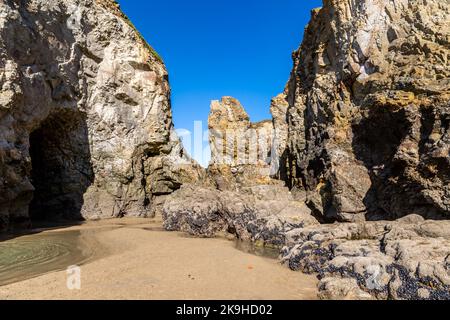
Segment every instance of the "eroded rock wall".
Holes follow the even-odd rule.
[[[294,53],[294,68],[285,92],[285,100],[289,105],[287,113],[288,139],[278,174],[284,176],[289,185],[307,191],[309,206],[330,221],[354,221],[380,219],[394,219],[410,214],[418,214],[427,218],[448,219],[450,212],[450,129],[449,125],[450,89],[449,47],[450,31],[450,3],[446,0],[411,0],[389,1],[380,0],[340,1],[325,0],[323,8],[314,10],[300,49]]]
[[[208,121],[210,146],[211,148],[211,160],[208,170],[209,176],[218,188],[222,190],[234,190],[239,188],[265,184],[279,184],[279,181],[272,180],[270,174],[271,168],[270,166],[273,148],[274,127],[272,121],[251,122],[249,116],[239,101],[232,97],[224,97],[219,101],[212,101],[211,106],[211,110]]]
[[[158,197],[166,195],[179,188],[183,181],[198,178],[204,173],[187,158],[173,129],[168,74],[162,61],[149,45],[145,42],[113,0],[44,0],[12,1],[0,2],[0,230],[17,224],[27,226],[31,217],[48,219],[71,218],[104,218],[128,215],[145,216],[153,214],[159,205]]]

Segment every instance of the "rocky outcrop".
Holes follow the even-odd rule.
[[[165,229],[172,231],[182,231],[198,237],[213,237],[226,234],[230,234],[241,240],[253,242],[258,245],[279,248],[281,261],[292,270],[319,275],[319,297],[325,299],[419,299],[446,300],[450,299],[450,221],[427,221],[421,216],[413,215],[394,222],[381,221],[371,222],[325,224],[320,225],[306,205],[282,188],[271,186],[263,186],[245,189],[240,192],[222,191],[191,185],[185,185],[169,197],[164,206],[163,213]]]
[[[308,273],[317,273],[322,281],[318,288],[326,294],[329,280],[334,278],[334,289],[340,288],[350,295],[360,296],[359,290],[363,290],[380,299],[417,299],[446,300],[450,299],[450,272],[448,261],[450,254],[449,221],[425,221],[422,217],[413,215],[404,220],[393,222],[383,222],[347,223],[332,225],[324,225],[318,228],[307,228],[291,231],[287,236],[287,245],[282,251],[282,259],[292,270],[301,270]],[[358,285],[354,290],[345,290],[347,284],[341,279],[354,279]]]
[[[327,220],[352,221],[383,219],[394,219],[411,214],[418,214],[427,218],[449,218],[450,210],[450,129],[449,125],[450,73],[448,66],[450,27],[450,7],[448,1],[403,0],[394,1],[324,1],[323,8],[314,10],[300,49],[294,53],[294,68],[285,92],[285,100],[289,106],[287,112],[288,140],[283,160],[279,176],[284,176],[289,186],[308,191],[309,206]],[[285,130],[286,124],[279,122],[280,132]]]
[[[233,190],[242,186],[250,187],[250,186],[270,184],[280,184],[279,181],[275,181],[271,179],[270,172],[271,157],[273,149],[273,140],[274,128],[271,120],[254,123],[251,122],[247,113],[239,101],[232,97],[224,97],[219,101],[212,101],[211,106],[211,110],[208,121],[209,129],[209,137],[211,149],[211,161],[208,169],[208,173],[217,187],[222,190]]]
[[[29,226],[31,220],[86,219],[163,214],[165,229],[185,231],[195,236],[212,237],[225,233],[260,245],[279,248],[281,261],[292,269],[319,275],[319,297],[326,299],[450,299],[450,228],[449,221],[450,203],[450,71],[448,67],[450,6],[447,0],[398,0],[324,1],[323,8],[314,10],[301,47],[294,55],[294,68],[284,93],[273,99],[271,107],[273,121],[252,123],[240,103],[230,96],[212,103],[209,121],[212,161],[207,171],[200,168],[186,155],[173,128],[167,72],[161,59],[143,39],[112,0],[31,0],[0,2],[0,230],[18,226]]]
[[[404,0],[395,2],[379,1],[324,1],[323,8],[314,10],[301,47],[294,55],[294,68],[280,105],[287,103],[286,123],[274,122],[283,131],[288,126],[287,141],[279,172],[291,188],[306,192],[308,205],[322,222],[354,222],[309,227],[289,232],[287,245],[282,252],[283,259],[292,269],[317,273],[322,280],[319,286],[322,297],[362,297],[360,290],[382,299],[450,299],[450,271],[448,263],[450,252],[447,221],[425,221],[424,218],[440,220],[449,218],[450,184],[450,130],[448,123],[450,100],[450,71],[448,67],[450,6],[447,1],[419,1]],[[366,220],[397,220],[392,222],[363,222]],[[283,134],[280,145],[284,145]]]
[[[125,215],[142,216],[152,215],[161,203],[157,198],[175,191],[185,180],[194,181],[203,174],[185,155],[178,138],[174,133],[170,105],[170,91],[167,72],[162,61],[154,51],[142,38],[113,0],[55,0],[49,1],[32,0],[28,1],[1,1],[0,7],[0,230],[16,225],[28,226],[30,218],[47,220],[62,219],[121,217]]]
[[[288,182],[287,168],[288,162],[288,156],[287,147],[289,131],[288,120],[287,116],[289,107],[289,103],[287,102],[287,98],[285,94],[281,94],[272,99],[270,109],[273,120],[273,131],[272,150],[270,162],[270,175],[275,178],[284,181]]]
[[[319,224],[307,206],[302,202],[296,201],[292,194],[283,186],[263,185],[251,187],[240,187],[240,192],[215,190],[201,186],[184,185],[181,189],[172,194],[165,203],[163,211],[164,225],[167,230],[174,231],[182,231],[198,237],[213,237],[225,233],[233,234],[236,238],[246,241],[251,241],[262,245],[278,247],[282,246],[286,243],[285,234],[294,229]]]

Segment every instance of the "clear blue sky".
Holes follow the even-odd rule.
[[[211,100],[219,99],[225,95],[233,96],[241,101],[253,121],[258,121],[270,118],[270,99],[283,91],[292,67],[291,52],[298,48],[302,38],[304,29],[310,18],[311,9],[322,6],[322,0],[158,0],[119,0],[122,9],[146,39],[162,57],[169,71],[172,94],[172,104],[175,127],[193,131],[194,121],[201,120],[207,130],[207,120]]]

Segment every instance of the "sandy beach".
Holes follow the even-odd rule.
[[[37,277],[0,287],[0,299],[174,299],[309,299],[316,299],[317,289],[317,281],[315,277],[292,271],[280,265],[276,259],[255,255],[236,248],[235,242],[227,239],[200,239],[192,238],[180,233],[164,232],[161,221],[138,219],[124,219],[85,223],[80,226],[44,231],[40,234],[60,232],[81,231],[83,241],[88,248],[94,252],[94,257],[81,266],[81,290],[71,290],[67,288],[67,270],[48,273]]]

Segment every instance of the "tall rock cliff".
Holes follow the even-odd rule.
[[[325,220],[352,221],[399,218],[409,214],[418,214],[426,218],[450,219],[450,70],[449,65],[450,43],[450,2],[446,0],[402,0],[396,1],[374,0],[347,1],[325,0],[323,8],[314,10],[300,49],[294,53],[294,68],[285,93],[274,101],[273,110],[283,110],[288,103],[287,114],[274,113],[275,123],[281,133],[279,145],[286,144],[286,149],[280,152],[278,176],[283,177],[291,187],[308,191],[308,205]]]
[[[326,299],[450,299],[450,70],[449,65],[450,43],[450,0],[325,0],[323,8],[314,10],[300,49],[294,53],[294,67],[285,92],[273,99],[271,106],[274,127],[270,166],[271,176],[286,182],[290,190],[282,185],[263,183],[242,188],[239,179],[229,180],[225,189],[219,183],[216,189],[186,185],[171,195],[164,205],[163,213],[166,229],[184,231],[196,236],[212,236],[226,232],[261,245],[280,247],[282,262],[294,270],[317,274],[319,281],[319,297]],[[237,102],[227,99],[213,105],[211,129],[248,127],[248,118]],[[222,150],[212,138],[212,151]],[[233,175],[240,177],[235,166]]]
[[[212,101],[208,123],[209,129],[209,138],[211,149],[211,160],[208,170],[209,175],[216,186],[220,189],[239,189],[240,187],[265,184],[281,183],[279,181],[275,181],[270,178],[270,162],[272,150],[273,134],[273,126],[270,120],[252,123],[249,116],[239,101],[232,97],[224,97],[219,101]]]
[[[23,1],[1,0],[0,8],[0,230],[15,225],[27,226],[31,218],[44,220],[117,217],[126,215],[145,216],[154,214],[160,203],[160,197],[168,194],[179,188],[183,181],[196,179],[203,173],[185,155],[172,124],[168,76],[163,62],[138,33],[113,0],[35,0]]]

